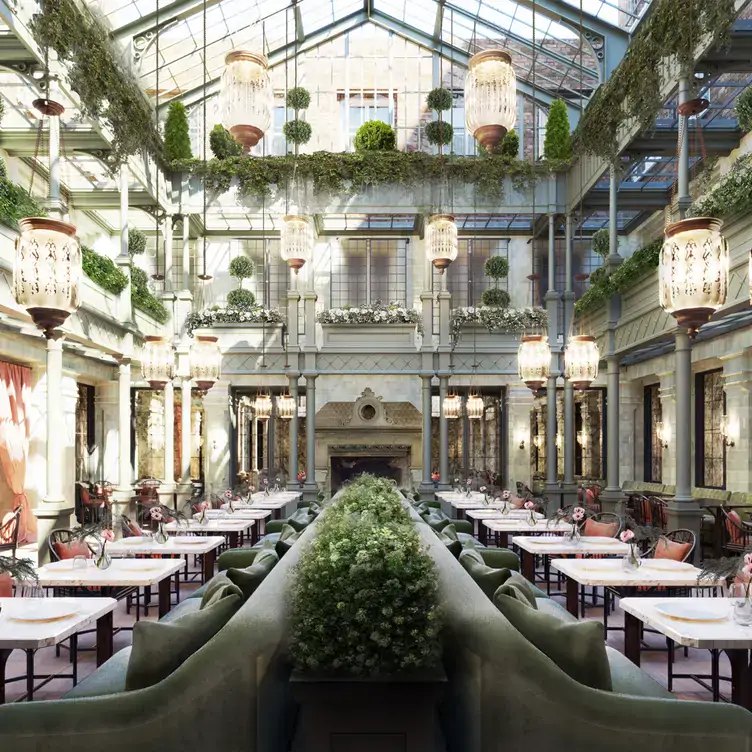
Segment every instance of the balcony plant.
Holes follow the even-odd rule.
[[[547,325],[547,314],[545,310],[540,308],[506,308],[495,306],[482,306],[478,307],[462,307],[451,310],[451,332],[454,342],[458,340],[464,327],[475,324],[483,325],[488,332],[505,333],[517,333],[529,330],[543,330]]]
[[[422,318],[417,310],[405,307],[401,302],[393,302],[386,305],[380,301],[367,305],[328,309],[320,312],[317,317],[317,321],[322,324],[341,324],[352,325],[373,324],[377,325],[412,324],[422,328]]]
[[[212,129],[210,133],[210,148],[215,157],[220,160],[224,160],[233,157],[240,157],[242,154],[242,147],[238,141],[236,141],[226,128],[220,124],[216,124]]]
[[[227,294],[227,304],[231,307],[243,309],[251,309],[255,304],[255,295],[250,291],[243,288],[243,281],[252,277],[255,272],[255,265],[252,259],[246,256],[238,256],[231,261],[228,269],[230,276],[238,280],[238,287]]]
[[[296,86],[288,91],[286,98],[286,102],[287,108],[294,110],[295,115],[294,119],[286,122],[283,127],[283,133],[286,139],[295,146],[294,150],[296,155],[298,154],[299,146],[308,142],[312,135],[312,129],[311,125],[300,117],[301,111],[305,110],[309,107],[311,99],[310,94],[304,87]]]
[[[442,113],[451,109],[452,103],[452,95],[449,90],[442,88],[435,88],[427,95],[427,102],[428,108],[438,113],[438,119],[428,122],[425,128],[426,137],[429,143],[433,145],[437,145],[439,154],[443,154],[443,146],[447,145],[452,143],[454,132],[452,124],[448,122],[444,121]]]
[[[396,149],[396,134],[390,125],[381,121],[376,120],[374,121],[368,121],[359,127],[354,140],[354,144],[356,152],[388,151]]]
[[[169,162],[177,160],[187,160],[193,157],[189,132],[189,127],[186,106],[181,102],[175,101],[170,103],[165,124],[164,137],[164,158]]]
[[[194,330],[201,328],[208,328],[218,324],[236,324],[240,325],[253,324],[282,324],[284,320],[280,311],[259,306],[244,308],[228,305],[224,306],[216,305],[202,311],[190,313],[186,319],[186,330],[189,336],[193,336]]]

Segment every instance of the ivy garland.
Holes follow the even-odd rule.
[[[543,161],[535,164],[498,155],[467,157],[432,155],[421,152],[407,152],[393,151],[332,153],[324,151],[294,156],[236,157],[207,161],[191,160],[173,164],[173,169],[184,170],[202,178],[209,190],[222,194],[230,189],[233,180],[237,181],[238,199],[249,197],[258,200],[271,197],[274,189],[282,194],[292,186],[293,179],[310,180],[317,195],[354,195],[372,187],[397,184],[409,188],[415,188],[433,180],[447,179],[451,182],[475,184],[480,198],[497,202],[503,199],[503,179],[509,177],[517,190],[532,188],[539,177],[569,168],[569,163]]]
[[[575,303],[575,312],[581,315],[598,308],[602,305],[613,295],[623,293],[630,288],[638,281],[658,267],[663,240],[659,238],[637,251],[623,262],[610,276],[601,268],[591,275],[591,283],[589,288],[581,298]]]
[[[68,65],[67,77],[72,89],[78,93],[84,114],[93,119],[105,121],[113,131],[112,155],[114,163],[119,165],[131,155],[145,150],[158,161],[162,158],[162,142],[155,123],[154,114],[135,79],[130,74],[110,40],[109,31],[101,21],[90,13],[80,10],[75,0],[46,0],[41,13],[35,15],[31,24],[31,30],[39,46],[54,48],[62,62]]]
[[[94,282],[107,291],[118,296],[128,285],[128,277],[119,269],[111,258],[99,254],[90,248],[82,245],[81,247],[83,272]]]
[[[168,312],[163,303],[152,294],[148,287],[148,278],[146,272],[137,267],[131,267],[131,296],[132,306],[136,309],[140,310],[150,316],[159,323],[165,323],[168,318]]]
[[[649,14],[640,24],[636,34],[632,37],[624,57],[607,82],[598,88],[584,112],[583,117],[573,135],[575,152],[595,154],[605,158],[613,158],[617,152],[619,128],[633,117],[643,130],[652,128],[656,116],[664,103],[661,94],[661,71],[663,61],[673,56],[677,57],[684,71],[690,72],[693,66],[693,52],[689,49],[690,41],[696,42],[709,34],[715,43],[720,42],[727,33],[735,18],[734,0],[654,0]]]
[[[707,216],[721,219],[738,213],[749,212],[752,207],[752,154],[746,154],[735,161],[728,173],[719,180],[710,192],[696,200],[690,208],[688,216]]]

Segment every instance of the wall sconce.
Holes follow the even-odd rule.
[[[669,444],[670,436],[670,429],[668,425],[661,421],[656,423],[656,435],[660,443],[663,448],[668,448]]]
[[[536,434],[533,438],[533,443],[535,447],[539,450],[543,447],[544,443],[544,437],[540,434]]]
[[[576,435],[577,441],[580,446],[584,447],[588,444],[588,439],[587,432],[583,429],[578,431]]]
[[[563,446],[563,435],[557,432],[556,437],[556,444],[557,450],[561,450]]]
[[[520,440],[519,444],[519,448],[520,450],[524,450],[525,448],[525,439],[523,436]]]
[[[727,415],[723,415],[720,422],[720,432],[723,438],[724,444],[727,447],[732,447],[736,444],[733,437],[735,432],[732,429],[731,421]]]

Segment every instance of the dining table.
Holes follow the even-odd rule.
[[[275,519],[281,519],[290,517],[296,511],[298,502],[302,496],[302,493],[298,491],[281,491],[275,492],[271,491],[268,493],[261,491],[252,494],[247,500],[233,501],[232,505],[235,510],[247,509],[251,508],[263,509],[272,511]],[[224,510],[229,510],[230,502],[224,502],[221,508]]]
[[[441,503],[441,512],[454,519],[464,519],[464,510],[482,508],[488,504],[490,500],[487,495],[476,491],[471,491],[469,494],[464,491],[440,491],[435,494],[436,499]]]
[[[95,623],[96,632],[96,654],[97,666],[101,665],[113,655],[113,612],[117,604],[116,599],[105,597],[28,598],[16,597],[12,598],[0,598],[0,704],[5,704],[7,683],[26,680],[25,701],[32,701],[36,691],[54,679],[71,679],[75,687],[78,680],[78,634]],[[70,650],[71,674],[37,675],[35,667],[35,656],[37,651],[43,648],[56,646],[66,640],[70,640]],[[26,656],[26,670],[24,675],[7,679],[6,674],[6,665],[13,650],[22,650]],[[41,683],[36,684],[36,679],[42,679]]]
[[[536,516],[536,524],[531,526],[529,511],[523,516],[514,516],[486,519],[482,520],[482,526],[493,532],[496,545],[505,548],[509,546],[509,534],[523,534],[531,536],[554,535],[572,532],[572,524],[561,521],[546,519],[541,516]]]
[[[206,523],[202,523],[195,519],[191,519],[183,521],[174,521],[166,524],[164,528],[167,533],[182,535],[188,533],[199,536],[204,536],[220,534],[225,537],[230,548],[236,548],[240,546],[241,538],[255,526],[257,520],[238,518],[231,515],[225,518],[209,519]]]

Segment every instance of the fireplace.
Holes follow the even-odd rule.
[[[410,460],[410,447],[390,445],[386,446],[366,446],[330,446],[330,487],[332,493],[336,493],[345,482],[365,473],[393,479],[399,487],[408,483]]]

